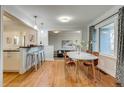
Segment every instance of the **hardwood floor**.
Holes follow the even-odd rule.
[[[101,80],[97,80],[97,83],[92,82],[92,78],[91,75],[87,75],[89,76],[87,77],[85,69],[82,64],[80,64],[80,68],[81,68],[78,73],[79,73],[77,79],[76,76],[77,76],[75,72],[76,72],[74,68],[76,67],[72,66],[67,66],[65,69],[65,65],[63,60],[57,60],[53,62],[46,62],[42,64],[41,69],[40,67],[36,73],[34,69],[32,69],[24,74],[22,75],[12,72],[14,73],[6,72],[4,74],[4,86],[7,87],[96,87],[94,86],[103,87],[112,87],[116,86],[116,80],[112,77],[106,74],[101,73]],[[78,78],[78,84],[77,82],[76,78],[77,80]],[[98,75],[97,76],[98,78]]]

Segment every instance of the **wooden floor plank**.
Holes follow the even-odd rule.
[[[101,74],[101,80],[97,80],[97,83],[92,82],[92,78],[86,75],[85,67],[81,64],[79,68],[78,75],[76,73],[75,67],[73,66],[66,66],[65,68],[65,64],[63,60],[54,60],[56,61],[48,62],[43,63],[41,67],[36,71],[32,68],[31,70],[22,75],[21,75],[17,73],[5,72],[4,75],[4,86],[7,87],[97,87],[112,87],[116,86],[116,79],[108,75],[106,75],[100,72]],[[78,83],[77,81],[78,78]],[[98,75],[97,76],[98,78]]]

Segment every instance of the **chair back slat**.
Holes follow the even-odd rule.
[[[98,57],[99,56],[99,52],[92,52],[92,54]]]
[[[86,52],[91,54],[92,52],[90,50],[86,50]]]

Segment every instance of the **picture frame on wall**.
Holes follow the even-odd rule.
[[[34,37],[34,35],[30,34],[29,37],[29,41],[31,42],[35,42]]]
[[[73,40],[62,40],[62,48],[65,49],[73,49],[74,48],[73,44]]]
[[[19,37],[18,36],[14,36],[13,41],[14,45],[19,45]]]
[[[9,44],[13,43],[12,42],[12,38],[8,37],[6,39],[6,43]]]

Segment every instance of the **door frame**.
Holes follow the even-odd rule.
[[[2,45],[3,41],[3,7],[4,6],[0,5],[0,87],[4,86],[3,85],[3,43]]]

